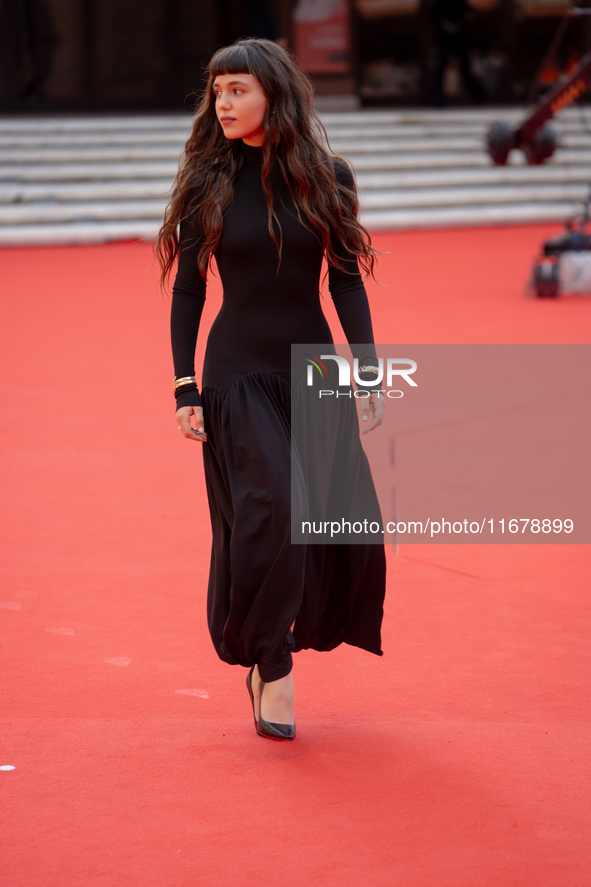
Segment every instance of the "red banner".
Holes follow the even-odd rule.
[[[351,68],[350,22],[348,0],[298,0],[294,13],[294,49],[301,68],[310,73],[349,73]]]

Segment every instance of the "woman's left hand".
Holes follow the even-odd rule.
[[[372,420],[368,427],[363,429],[362,434],[366,434],[381,425],[385,408],[385,398],[380,394],[376,392],[370,394],[369,399],[363,398],[362,415],[363,422],[366,422],[371,414]]]

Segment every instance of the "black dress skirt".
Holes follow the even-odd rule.
[[[248,666],[258,663],[262,679],[268,683],[290,673],[293,652],[305,648],[328,651],[344,641],[381,656],[380,633],[385,586],[385,561],[383,545],[304,545],[291,543],[291,343],[332,343],[331,333],[321,308],[319,288],[323,252],[316,235],[299,222],[285,188],[274,186],[275,209],[283,231],[283,250],[280,264],[276,246],[268,232],[266,197],[261,184],[262,149],[239,145],[245,159],[234,184],[234,199],[224,216],[222,237],[215,256],[224,291],[223,303],[208,337],[201,391],[181,389],[176,406],[203,405],[207,442],[202,445],[213,536],[208,594],[208,624],[215,648],[222,661]],[[176,378],[193,375],[195,345],[206,287],[198,271],[199,231],[189,223],[181,231],[181,253],[173,293],[171,325]],[[369,306],[356,262],[348,261],[345,271],[329,268],[329,288],[349,343],[367,344],[367,362],[375,362]],[[368,470],[361,450],[361,471]],[[336,170],[347,181],[349,170]]]

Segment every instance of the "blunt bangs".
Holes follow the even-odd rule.
[[[247,73],[252,74],[252,69],[249,57],[248,47],[237,45],[232,45],[218,50],[213,57],[209,66],[209,73],[213,77],[229,74]]]

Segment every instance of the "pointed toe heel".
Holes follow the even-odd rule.
[[[296,729],[295,724],[291,725],[285,724],[278,724],[266,721],[260,716],[260,710],[263,688],[264,690],[264,683],[262,680],[260,683],[259,708],[259,720],[255,722],[256,729],[258,734],[264,737],[282,740],[294,740],[296,733]],[[253,703],[253,711],[254,709],[254,701]]]

